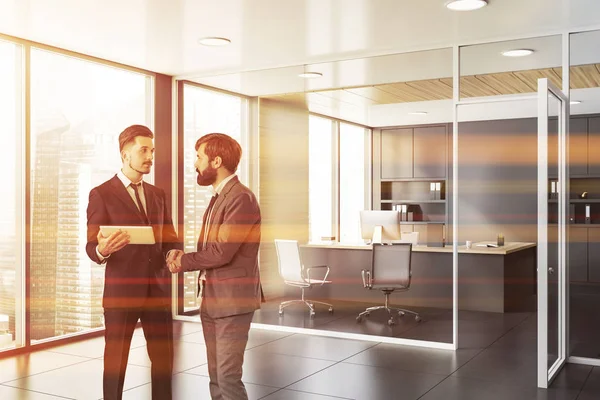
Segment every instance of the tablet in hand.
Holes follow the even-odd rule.
[[[155,240],[153,230],[151,226],[99,226],[103,236],[107,237],[118,230],[124,231],[128,233],[130,237],[130,241],[129,244],[155,244]]]

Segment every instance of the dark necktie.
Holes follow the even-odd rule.
[[[203,220],[203,224],[201,230],[198,246],[198,250],[203,250],[204,248],[204,244],[206,240],[205,235],[208,235],[207,225],[209,221],[208,220],[215,202],[219,194],[215,194],[211,199],[207,208],[204,214]]]
[[[146,224],[149,224],[149,220],[146,213],[142,202],[139,193],[140,188],[141,190],[141,183],[130,183],[131,186],[134,190],[135,196],[140,213],[141,213]]]

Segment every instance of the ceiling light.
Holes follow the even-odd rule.
[[[199,38],[198,43],[205,46],[222,46],[227,45],[231,43],[231,40],[221,37],[205,37],[200,39]]]
[[[530,55],[535,51],[531,49],[513,49],[515,50],[511,50],[505,51],[501,53],[503,56],[510,57],[521,57]]]
[[[470,11],[479,9],[487,5],[487,0],[454,0],[446,4],[447,8],[453,11]]]
[[[318,72],[303,72],[305,73],[300,73],[298,76],[302,78],[310,79],[313,78],[318,78],[323,76],[323,74]]]
[[[413,115],[426,115],[429,113],[422,111],[414,111],[416,112],[411,112],[408,114]]]
[[[570,105],[576,105],[581,103],[581,101],[577,100],[571,100],[570,103]]]

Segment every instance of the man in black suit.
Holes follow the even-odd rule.
[[[104,399],[121,399],[131,340],[137,321],[141,320],[151,364],[152,399],[172,399],[171,382],[173,361],[172,317],[170,307],[170,274],[165,262],[170,260],[170,251],[183,248],[178,240],[167,205],[164,191],[143,181],[143,175],[150,173],[154,154],[153,133],[146,126],[134,125],[125,129],[118,137],[123,167],[113,178],[91,190],[87,212],[87,240],[86,251],[92,261],[106,265],[103,303],[105,322],[105,342],[103,384]],[[156,244],[129,244],[130,236],[124,231],[117,231],[105,237],[99,229],[104,225],[137,226],[152,226]]]

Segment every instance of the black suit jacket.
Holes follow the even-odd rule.
[[[106,262],[103,304],[104,308],[137,308],[146,304],[147,297],[152,297],[167,305],[170,299],[171,274],[166,266],[165,257],[170,249],[182,249],[173,226],[172,218],[166,204],[164,191],[147,183],[143,183],[148,218],[152,226],[156,243],[152,245],[129,245],[110,255]],[[140,212],[120,179],[116,176],[90,191],[87,213],[87,240],[86,251],[92,262],[101,263],[96,252],[98,233],[101,225],[146,225]]]

